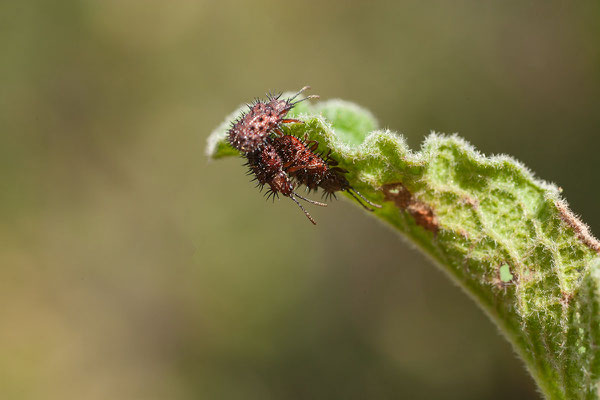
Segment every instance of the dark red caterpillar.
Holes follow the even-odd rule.
[[[273,138],[273,145],[283,161],[283,169],[288,175],[292,177],[299,183],[304,185],[310,190],[322,189],[326,198],[336,197],[334,192],[341,191],[345,191],[355,198],[359,204],[369,211],[374,211],[361,202],[360,199],[372,206],[378,208],[382,207],[371,202],[354,189],[352,187],[344,176],[347,171],[337,166],[338,162],[330,157],[331,149],[324,158],[321,154],[317,153],[318,146],[318,142],[312,141],[301,140],[294,136],[288,135]]]
[[[258,181],[258,186],[262,189],[266,183],[271,187],[267,192],[267,196],[275,198],[280,193],[292,199],[301,209],[312,223],[317,224],[308,212],[296,199],[296,197],[316,205],[322,206],[326,206],[326,204],[305,198],[294,192],[295,185],[283,169],[283,161],[272,144],[270,138],[266,138],[260,150],[248,153],[246,157],[248,161],[247,164],[250,168],[249,173],[255,175],[254,180]]]
[[[302,210],[310,221],[315,224],[314,220],[298,201],[298,198],[319,206],[326,206],[326,204],[307,199],[294,192],[297,183],[306,186],[310,190],[323,189],[325,197],[335,197],[335,191],[345,191],[352,195],[366,210],[374,211],[362,203],[360,199],[374,207],[382,207],[372,203],[351,187],[344,175],[347,171],[336,166],[337,162],[330,157],[331,150],[324,159],[317,151],[318,143],[314,141],[303,141],[293,136],[283,134],[281,130],[284,123],[304,123],[298,119],[285,119],[288,112],[298,103],[305,100],[319,97],[314,95],[294,102],[293,100],[310,87],[306,86],[288,100],[279,100],[281,95],[273,96],[268,95],[268,102],[255,101],[249,108],[249,112],[234,122],[228,132],[228,142],[247,159],[246,165],[261,189],[268,184],[270,188],[267,192],[268,197],[281,194],[292,199]]]

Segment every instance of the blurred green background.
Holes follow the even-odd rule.
[[[600,234],[598,163],[600,116],[600,1],[417,1],[323,2],[152,0],[0,1],[0,399],[481,399],[538,398],[534,384],[508,344],[482,312],[434,266],[395,233],[347,201],[334,202],[327,209],[309,208],[320,225],[313,227],[290,200],[267,204],[245,175],[240,158],[209,163],[204,154],[206,137],[236,106],[270,90],[295,90],[308,83],[324,99],[337,97],[354,101],[372,110],[384,126],[403,133],[415,150],[430,130],[460,134],[484,153],[509,153],[522,161],[543,178],[558,183],[575,211]]]

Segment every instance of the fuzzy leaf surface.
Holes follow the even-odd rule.
[[[333,156],[348,173],[347,177],[353,187],[374,202],[384,205],[372,215],[385,221],[411,240],[466,291],[486,312],[512,344],[523,360],[544,395],[550,399],[597,399],[600,368],[600,280],[600,244],[571,212],[556,186],[535,178],[531,172],[520,163],[508,156],[485,157],[459,137],[431,133],[418,152],[411,151],[402,137],[388,130],[378,130],[375,118],[367,111],[354,104],[338,99],[315,104],[301,103],[290,114],[302,120],[305,124],[289,124],[285,129],[286,133],[319,141],[321,150],[331,149]],[[238,154],[226,141],[226,131],[232,122],[246,107],[234,111],[208,138],[207,155],[214,159]]]

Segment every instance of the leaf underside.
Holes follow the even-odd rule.
[[[378,130],[376,120],[369,112],[352,103],[339,100],[333,100],[314,104],[300,103],[288,114],[303,120],[304,124],[287,124],[285,133],[318,141],[320,150],[332,149],[332,155],[347,172],[351,185],[372,201],[384,205],[373,214],[386,221],[413,241],[461,286],[487,313],[513,345],[546,397],[550,399],[598,399],[600,324],[599,312],[600,244],[589,232],[586,226],[571,213],[556,186],[537,179],[520,163],[508,156],[485,157],[459,137],[432,133],[424,142],[419,152],[411,152],[402,137],[388,130]],[[231,114],[208,138],[207,155],[214,159],[239,154],[225,139],[230,123],[244,111],[245,106]]]

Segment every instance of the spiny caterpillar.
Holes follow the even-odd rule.
[[[228,142],[241,153],[247,160],[250,175],[254,175],[260,189],[268,184],[270,188],[267,192],[268,197],[281,194],[292,199],[301,209],[312,223],[317,224],[306,209],[298,202],[297,198],[319,206],[326,206],[326,204],[305,198],[294,191],[297,184],[306,186],[309,191],[319,188],[323,189],[325,197],[335,197],[335,191],[345,191],[352,195],[366,210],[374,211],[362,203],[360,198],[372,207],[382,207],[372,203],[351,187],[344,175],[347,171],[337,166],[337,162],[330,157],[331,149],[324,158],[317,150],[318,142],[302,140],[290,135],[284,135],[280,128],[286,123],[304,123],[298,119],[284,118],[298,102],[319,97],[314,94],[293,102],[300,94],[310,88],[306,86],[289,99],[280,101],[281,94],[275,96],[267,95],[268,103],[256,99],[252,105],[248,105],[250,111],[234,121],[228,132]]]
[[[277,151],[284,163],[284,171],[295,179],[299,183],[305,185],[309,191],[320,188],[324,191],[323,196],[327,198],[336,198],[335,191],[345,191],[355,198],[359,204],[369,211],[374,211],[362,203],[360,199],[373,207],[380,208],[381,206],[371,202],[351,187],[348,181],[343,175],[348,171],[337,166],[338,162],[331,157],[331,151],[330,149],[324,158],[321,154],[317,152],[319,142],[311,140],[301,140],[294,136],[288,135],[279,136],[274,138],[274,145]]]

